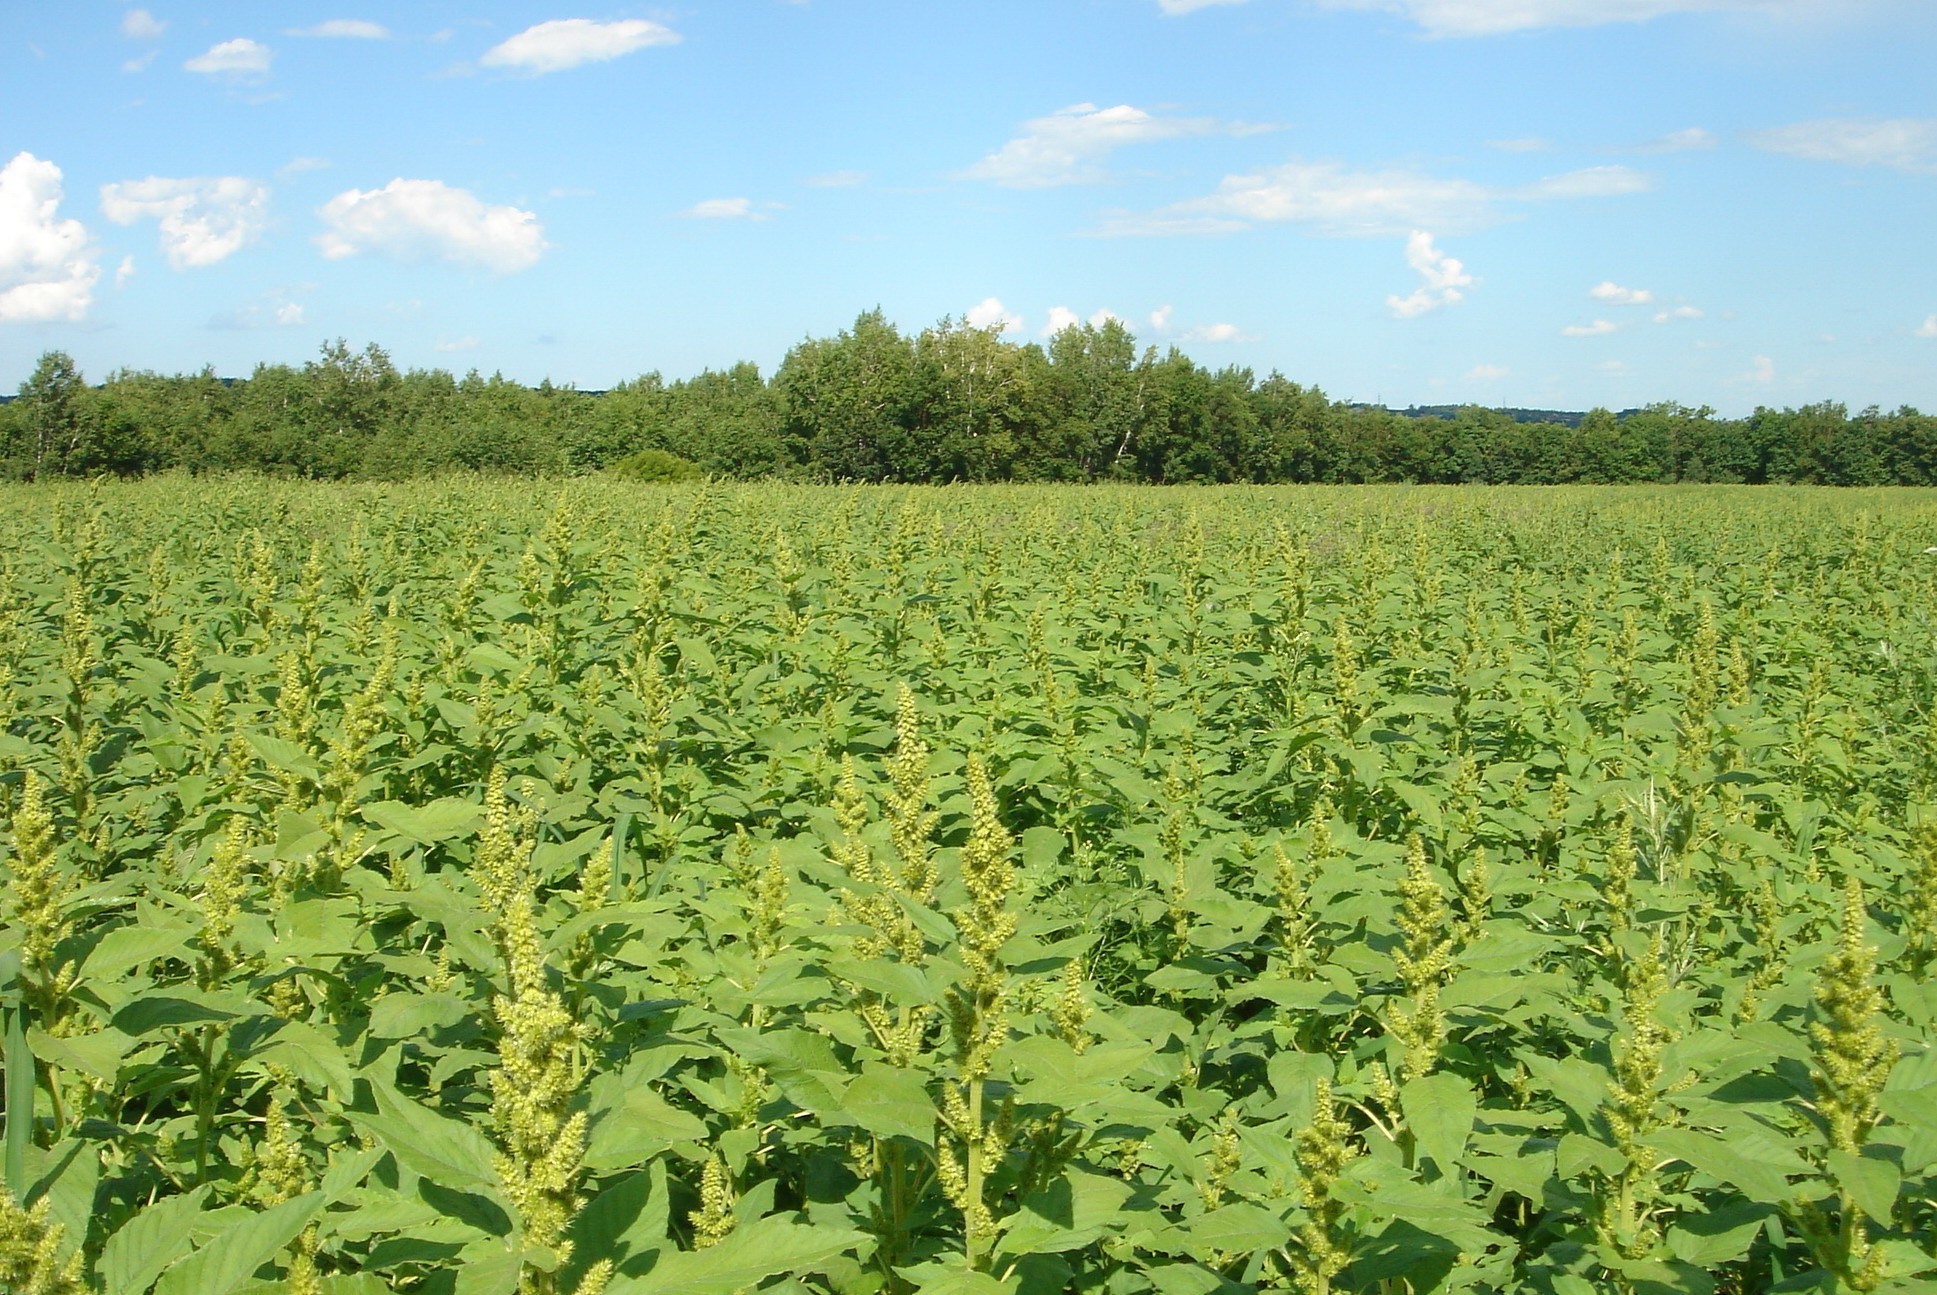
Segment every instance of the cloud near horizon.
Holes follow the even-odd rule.
[[[1600,166],[1557,174],[1524,186],[1503,188],[1456,177],[1438,177],[1414,170],[1348,171],[1341,163],[1295,161],[1224,179],[1215,193],[1174,203],[1147,213],[1110,212],[1092,233],[1101,236],[1145,236],[1234,233],[1260,225],[1290,223],[1310,225],[1320,233],[1342,236],[1406,236],[1419,228],[1457,234],[1474,232],[1517,218],[1512,204],[1617,196],[1645,192],[1655,187],[1654,177],[1625,166]]]

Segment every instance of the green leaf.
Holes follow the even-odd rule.
[[[1705,1213],[1692,1211],[1682,1214],[1666,1234],[1666,1245],[1676,1258],[1699,1267],[1712,1269],[1745,1255],[1757,1234],[1776,1210],[1770,1205],[1738,1200],[1725,1208]]]
[[[639,1165],[663,1151],[668,1144],[679,1142],[703,1142],[709,1137],[706,1125],[694,1115],[674,1106],[652,1089],[644,1086],[628,1091],[619,1106],[605,1110],[594,1123],[588,1141],[584,1164],[595,1170],[623,1169]]]
[[[414,1038],[428,1034],[435,1029],[455,1025],[472,1014],[473,1006],[451,994],[402,990],[382,996],[371,1006],[369,1035],[381,1039]]]
[[[1178,1224],[1174,1230],[1186,1241],[1185,1249],[1192,1257],[1208,1261],[1218,1252],[1243,1254],[1282,1246],[1292,1235],[1291,1225],[1277,1214],[1253,1204],[1237,1201]]]
[[[163,957],[184,957],[193,932],[185,927],[159,927],[143,923],[118,927],[104,935],[88,953],[82,965],[83,980],[118,980],[133,970]]]
[[[1649,1134],[1648,1143],[1663,1154],[1682,1160],[1700,1172],[1741,1189],[1750,1201],[1777,1205],[1790,1197],[1787,1174],[1807,1172],[1810,1167],[1791,1154],[1788,1163],[1773,1161],[1764,1154],[1748,1154],[1755,1144],[1745,1139],[1724,1140],[1687,1129],[1662,1129]]]
[[[459,1257],[454,1295],[507,1295],[516,1290],[525,1266],[526,1256],[524,1250],[509,1248],[502,1240],[490,1239],[466,1247]]]
[[[845,1091],[838,1114],[878,1137],[907,1137],[926,1145],[933,1145],[936,1116],[934,1104],[920,1076],[904,1068],[870,1061]],[[834,1123],[837,1113],[828,1112],[822,1118]]]
[[[740,1227],[709,1249],[668,1254],[644,1277],[615,1279],[608,1288],[610,1295],[729,1295],[778,1275],[810,1272],[850,1251],[869,1245],[865,1234],[844,1229],[795,1223],[785,1215],[773,1215]]]
[[[482,820],[482,806],[457,798],[441,798],[417,807],[393,801],[376,802],[359,807],[359,812],[372,823],[425,846],[436,845],[448,840],[461,838],[476,828]]]
[[[1019,1209],[1003,1221],[1002,1251],[1010,1255],[1067,1251],[1088,1245],[1109,1231],[1130,1221],[1122,1208],[1134,1193],[1132,1186],[1108,1175],[1073,1170],[1041,1190],[1023,1199]]]
[[[311,778],[320,777],[321,767],[313,756],[300,745],[267,734],[251,733],[246,735],[246,739],[264,761],[273,768]]]
[[[230,1295],[298,1235],[326,1202],[320,1193],[309,1193],[229,1224],[186,1259],[165,1270],[155,1287],[156,1295]]]
[[[378,1101],[379,1113],[346,1110],[345,1116],[360,1129],[377,1139],[379,1146],[393,1154],[401,1167],[451,1188],[498,1187],[494,1147],[475,1127],[417,1104],[380,1077],[367,1076]]]
[[[1885,1160],[1857,1155],[1838,1150],[1830,1150],[1827,1159],[1828,1166],[1837,1184],[1868,1217],[1886,1226],[1891,1222],[1901,1184],[1901,1176],[1896,1166]]]
[[[143,1295],[164,1269],[187,1253],[194,1244],[189,1222],[199,1211],[211,1188],[205,1183],[182,1195],[166,1197],[135,1214],[110,1236],[103,1247],[98,1267],[107,1295]]]
[[[1414,1134],[1419,1150],[1432,1158],[1444,1175],[1452,1174],[1464,1151],[1477,1111],[1477,1098],[1470,1085],[1456,1075],[1440,1072],[1409,1081],[1400,1089],[1400,1102],[1407,1126]]]

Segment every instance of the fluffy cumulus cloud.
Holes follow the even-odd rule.
[[[257,238],[266,224],[269,190],[260,182],[238,177],[182,178],[151,178],[104,185],[101,192],[102,213],[116,224],[129,225],[148,218],[159,223],[161,246],[171,266],[178,270],[214,265]]]
[[[1922,324],[1914,330],[1914,335],[1921,338],[1937,339],[1937,314],[1932,314],[1924,320]]]
[[[120,23],[120,31],[122,35],[131,39],[144,40],[156,40],[165,30],[167,24],[157,19],[145,8],[134,8],[125,12]]]
[[[1805,10],[1828,12],[1848,0],[1320,0],[1329,8],[1387,11],[1404,15],[1429,35],[1453,37],[1483,36],[1546,28],[1583,27],[1626,22],[1640,22],[1678,14],[1726,12],[1775,15]]]
[[[1149,317],[1150,326],[1160,332],[1167,331],[1170,327],[1174,312],[1174,306],[1166,304],[1153,311]]]
[[[1466,375],[1468,379],[1483,381],[1493,381],[1501,379],[1509,375],[1510,370],[1504,366],[1489,364],[1481,364],[1473,367]]]
[[[1706,313],[1699,308],[1689,305],[1682,305],[1658,311],[1653,317],[1653,323],[1662,324],[1703,319]]]
[[[1064,306],[1055,306],[1050,309],[1047,322],[1042,331],[1044,336],[1052,336],[1066,329],[1079,326],[1082,322],[1080,316],[1074,311]]]
[[[1616,305],[1642,305],[1652,303],[1654,298],[1652,291],[1641,289],[1634,289],[1623,287],[1610,280],[1601,283],[1590,289],[1588,295],[1593,299]]]
[[[22,151],[0,170],[0,321],[79,320],[85,316],[101,273],[97,255],[85,227],[77,220],[59,218],[58,209],[63,196],[62,174],[57,165]]]
[[[384,26],[373,21],[353,19],[331,19],[307,28],[289,29],[284,34],[300,37],[377,40],[388,40],[392,33]]]
[[[973,328],[997,328],[1004,333],[1018,331],[1024,327],[1022,317],[1008,310],[997,297],[988,297],[966,312],[965,320]]]
[[[259,79],[269,74],[273,53],[270,48],[248,38],[239,38],[216,44],[204,53],[188,60],[183,65],[186,70],[200,74],[237,80]]]
[[[1564,337],[1577,338],[1600,336],[1618,331],[1619,325],[1611,321],[1598,319],[1583,325],[1569,325],[1562,328],[1559,333]]]
[[[1407,296],[1389,295],[1386,304],[1396,318],[1414,318],[1446,305],[1454,304],[1464,299],[1462,289],[1473,285],[1474,279],[1465,270],[1462,262],[1440,251],[1435,245],[1433,234],[1416,229],[1409,234],[1405,256],[1409,264],[1421,277],[1421,285]]]
[[[1937,172],[1937,118],[1836,118],[1816,120],[1749,132],[1743,138],[1758,149],[1810,160],[1861,166],[1882,166],[1908,172]]]
[[[606,22],[576,18],[542,22],[487,50],[479,62],[486,67],[499,67],[535,75],[559,72],[591,63],[611,60],[645,48],[678,43],[680,35],[657,23],[639,18]]]
[[[318,212],[329,231],[316,239],[323,255],[334,260],[368,252],[406,261],[441,260],[507,273],[525,269],[536,263],[548,246],[536,214],[507,205],[489,206],[470,192],[436,180],[396,179],[380,190],[349,190],[335,197]]]
[[[1108,181],[1109,173],[1105,164],[1114,152],[1125,146],[1196,136],[1252,133],[1261,128],[1200,117],[1165,117],[1125,104],[1104,108],[1083,102],[1023,123],[1018,135],[959,175],[1012,188],[1041,188]]]
[[[1618,196],[1653,188],[1653,178],[1627,167],[1605,166],[1563,173],[1515,188],[1489,186],[1459,177],[1440,177],[1413,170],[1349,171],[1341,163],[1293,161],[1249,174],[1225,177],[1214,194],[1178,202],[1148,213],[1114,213],[1092,232],[1106,236],[1232,233],[1263,224],[1300,223],[1324,234],[1359,236],[1402,235],[1424,227],[1452,233],[1470,233],[1516,217],[1516,204]]]
[[[1776,378],[1776,367],[1771,357],[1759,355],[1753,358],[1750,369],[1743,375],[1743,380],[1760,384],[1769,384]]]

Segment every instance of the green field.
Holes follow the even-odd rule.
[[[0,985],[6,1004],[0,1287],[21,1291],[729,1295],[739,1292],[1589,1292],[1937,1291],[1937,591],[1937,492],[1729,488],[868,488],[449,481],[390,487],[167,478],[136,484],[0,489]]]

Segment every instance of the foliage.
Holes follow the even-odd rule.
[[[175,477],[0,489],[0,1045],[7,1113],[0,1169],[0,1277],[17,1288],[136,1295],[774,1292],[1239,1295],[1243,1292],[1926,1292],[1937,1278],[1937,998],[1931,925],[1937,770],[1937,500],[1913,491],[909,488],[488,480],[361,484]]]
[[[698,465],[662,450],[646,449],[627,456],[611,465],[609,471],[620,479],[639,482],[690,482],[698,479],[702,474]]]
[[[251,470],[308,477],[386,479],[454,472],[535,475],[592,473],[647,452],[677,456],[709,476],[867,482],[1136,481],[1151,483],[1671,483],[1937,484],[1937,416],[1822,404],[1731,419],[1675,404],[1533,422],[1476,406],[1408,414],[1332,400],[1320,389],[1238,367],[1207,369],[1175,349],[1143,348],[1119,320],[1068,326],[1043,344],[1005,342],[998,329],[950,319],[906,335],[875,309],[832,338],[810,338],[790,350],[769,381],[751,362],[669,383],[651,372],[601,394],[435,370],[399,372],[383,349],[330,342],[305,366],[262,365],[246,380],[120,372],[88,388],[65,353],[49,352],[12,403],[0,405],[0,477],[18,478]]]

